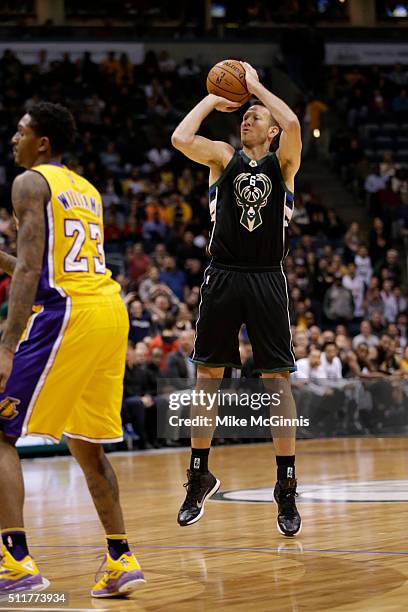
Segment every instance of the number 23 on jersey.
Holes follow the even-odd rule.
[[[83,220],[71,218],[64,218],[64,236],[72,238],[72,244],[64,258],[64,272],[70,273],[75,272],[92,272],[98,274],[105,274],[106,270],[105,257],[103,246],[103,232],[101,227],[98,223],[92,222],[86,222]]]

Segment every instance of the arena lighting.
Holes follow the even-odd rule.
[[[315,138],[319,138],[320,136],[320,130],[318,129],[314,129],[313,131],[313,135]]]
[[[393,17],[406,18],[408,15],[408,11],[406,6],[402,5],[397,5],[393,11],[391,13]]]

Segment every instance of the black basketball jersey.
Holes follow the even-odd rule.
[[[258,161],[252,160],[241,150],[236,151],[220,178],[210,187],[209,194],[211,219],[213,224],[208,250],[214,261],[225,265],[260,268],[280,265],[287,253],[286,241],[287,227],[293,212],[294,195],[285,186],[278,159],[274,153],[269,153]]]

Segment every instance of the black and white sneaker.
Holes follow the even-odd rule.
[[[297,535],[301,531],[302,521],[295,502],[297,482],[295,478],[285,478],[287,479],[278,480],[275,486],[274,493],[274,498],[278,506],[277,529],[283,535],[290,537]]]
[[[216,493],[220,486],[220,481],[213,476],[209,471],[203,473],[187,470],[187,475],[188,481],[183,485],[187,490],[186,498],[180,509],[177,520],[180,526],[185,526],[190,525],[200,520],[204,513],[204,508],[206,500]]]

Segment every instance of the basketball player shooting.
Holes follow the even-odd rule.
[[[292,347],[288,306],[287,284],[282,265],[286,252],[286,229],[292,215],[294,198],[294,178],[300,166],[301,148],[301,133],[299,121],[293,111],[281,100],[262,85],[254,68],[244,62],[247,91],[258,100],[245,112],[241,125],[242,148],[237,150],[223,141],[212,141],[197,134],[204,119],[214,110],[229,112],[236,111],[240,104],[210,93],[190,111],[173,133],[172,144],[187,157],[209,168],[209,190],[210,212],[213,224],[208,250],[212,260],[205,272],[194,347],[191,358],[198,367],[196,380],[222,379],[225,366],[241,367],[238,336],[241,325],[245,323],[253,348],[254,366],[264,379],[280,378],[285,387],[286,414],[296,415],[296,410],[289,380],[290,373],[296,369]],[[284,536],[294,536],[301,530],[301,520],[295,501],[297,482],[295,476],[295,428],[286,436],[274,437],[277,468],[277,480],[273,495],[278,506],[277,528]],[[193,429],[190,467],[187,473],[187,493],[178,515],[178,523],[182,526],[191,525],[202,517],[206,500],[218,490],[220,483],[207,468],[212,437],[194,436]],[[280,133],[279,147],[275,153],[269,151],[272,143]]]
[[[63,165],[60,159],[75,138],[75,123],[70,111],[59,105],[41,102],[22,117],[12,141],[16,164],[27,169],[13,181],[12,202],[18,225],[17,258],[0,251],[0,267],[12,276],[7,323],[0,342],[0,524],[2,532],[2,562],[0,566],[0,595],[18,591],[41,590],[50,584],[40,572],[28,549],[23,517],[24,485],[21,466],[15,444],[20,435],[42,435],[58,442],[64,433],[71,452],[81,466],[107,539],[106,570],[90,592],[93,597],[108,597],[130,593],[144,580],[138,561],[129,549],[122,513],[116,476],[104,452],[102,443],[122,440],[121,411],[123,381],[129,324],[126,309],[119,295],[120,288],[106,268],[103,246],[103,208],[100,194],[89,182]]]

